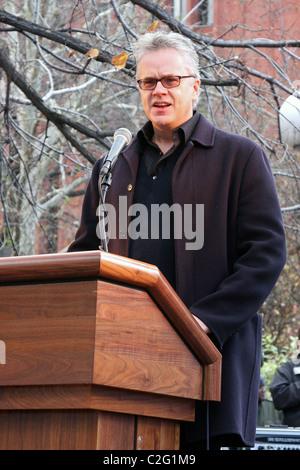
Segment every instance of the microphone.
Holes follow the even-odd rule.
[[[124,128],[120,128],[115,131],[114,136],[114,141],[101,169],[100,176],[104,176],[108,174],[113,168],[121,152],[130,142],[132,138],[132,134],[128,129]]]

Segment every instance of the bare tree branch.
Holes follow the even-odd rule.
[[[71,144],[91,163],[95,163],[96,159],[71,133],[66,126],[69,126],[78,131],[98,141],[103,145],[107,147],[107,145],[102,138],[113,134],[107,133],[103,133],[100,136],[98,131],[94,131],[79,123],[63,115],[56,112],[46,105],[44,101],[28,83],[24,79],[14,67],[4,52],[5,51],[0,50],[0,65],[5,71],[9,79],[10,80],[17,85],[37,109],[50,121],[54,124]]]
[[[14,27],[17,31],[21,32],[25,31],[40,37],[46,38],[52,41],[63,45],[75,51],[85,54],[94,46],[84,42],[67,34],[57,31],[51,30],[34,23],[27,21],[24,19],[13,15],[0,9],[0,23],[8,24]],[[111,64],[111,62],[113,55],[107,52],[102,50],[94,60]],[[125,67],[129,70],[134,69],[134,64],[132,61],[128,60]]]
[[[215,47],[228,48],[249,48],[253,47],[260,48],[271,48],[294,47],[300,47],[300,40],[278,41],[274,41],[262,38],[258,39],[251,39],[243,41],[222,40],[200,35],[192,31],[181,23],[168,14],[166,10],[154,3],[147,0],[129,0],[134,4],[139,6],[151,13],[168,25],[171,30],[180,32],[194,41],[200,44],[203,44]]]
[[[85,54],[94,47],[93,45],[79,40],[63,32],[50,30],[46,28],[13,15],[2,10],[0,10],[0,23],[10,24],[12,26],[18,31],[22,33],[27,32],[37,36],[46,38],[54,42],[65,45],[67,47],[75,51]],[[223,80],[219,79],[220,80],[206,79],[204,77],[202,81],[203,85],[216,86],[238,86],[238,79]],[[114,55],[104,51],[99,51],[99,55],[94,60],[110,64]],[[134,75],[135,63],[129,59],[128,59],[125,66],[125,71],[132,76]]]

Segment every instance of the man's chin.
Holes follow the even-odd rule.
[[[154,127],[159,128],[164,127],[169,128],[169,127],[173,128],[172,123],[172,119],[167,115],[157,115],[153,116],[153,114],[150,119]]]

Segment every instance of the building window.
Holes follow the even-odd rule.
[[[199,23],[201,26],[205,26],[213,24],[213,0],[203,0],[199,2]]]
[[[178,20],[178,21],[182,21],[186,14],[186,0],[173,0],[173,14],[174,18]]]
[[[173,16],[178,20],[188,25],[197,24],[201,26],[205,26],[213,24],[214,12],[214,0],[173,0]]]

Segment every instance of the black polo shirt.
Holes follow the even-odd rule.
[[[176,287],[175,274],[174,229],[174,212],[163,210],[165,203],[169,208],[173,205],[172,196],[172,172],[199,119],[199,113],[195,112],[192,118],[172,132],[174,146],[164,155],[157,145],[152,142],[153,128],[150,121],[138,132],[137,136],[140,149],[140,158],[135,187],[132,218],[129,231],[130,241],[129,256],[134,259],[156,265],[174,288]],[[162,209],[161,213],[158,208]]]

